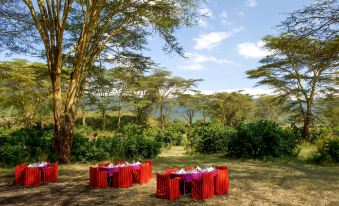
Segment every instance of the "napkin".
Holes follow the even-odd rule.
[[[185,171],[183,168],[181,169],[176,173],[181,174],[185,173]]]

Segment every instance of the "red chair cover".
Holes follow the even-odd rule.
[[[54,180],[52,181],[56,182],[58,178],[58,161],[56,161],[53,168],[54,168]]]
[[[107,188],[108,186],[108,171],[103,171],[97,170],[96,173],[96,187],[99,188]]]
[[[186,171],[193,170],[197,168],[196,166],[188,166],[190,167],[185,167],[184,170]]]
[[[170,175],[168,174],[161,174],[157,173],[156,175],[157,179],[157,187],[156,196],[157,198],[173,200],[180,198],[181,194],[180,193],[179,184],[179,180],[178,178],[170,179]]]
[[[178,170],[178,168],[170,168],[172,169],[167,169],[165,170],[166,174],[169,174],[173,172],[177,172]]]
[[[89,172],[90,178],[89,183],[89,187],[91,188],[95,188],[96,186],[96,184],[97,180],[96,182],[97,177],[96,174],[97,168],[95,167],[90,167]]]
[[[217,170],[218,168],[218,173],[216,177],[215,187],[215,191],[217,195],[221,195],[225,193],[228,193],[229,187],[229,179],[228,170],[227,166],[216,166]]]
[[[128,188],[132,186],[132,167],[127,166],[125,167],[121,167],[118,172],[113,173],[113,187],[124,188]]]
[[[17,185],[21,185],[23,184],[24,172],[26,167],[27,167],[26,163],[22,163],[22,164],[16,166],[15,169],[15,184]]]
[[[201,200],[214,197],[214,177],[212,173],[206,173],[204,174],[203,174],[201,179],[200,180],[196,179],[193,179],[192,182],[192,191],[191,196],[193,199],[200,200]]]
[[[224,169],[228,169],[228,167],[226,166],[216,166],[216,169],[223,170]]]
[[[43,175],[42,181],[45,183],[55,182],[54,169],[54,165],[50,166],[49,166],[45,168],[44,169],[42,173],[43,174],[42,177]]]
[[[150,178],[149,177],[149,172],[151,167],[152,166],[148,163],[144,164],[141,164],[140,167],[140,184],[144,184],[148,182]]]
[[[100,163],[99,162],[98,167],[106,167],[111,163]]]
[[[38,167],[26,167],[25,169],[23,183],[24,186],[33,186],[40,185],[41,183],[41,169]]]
[[[228,170],[217,170],[217,175],[215,181],[215,192],[217,195],[221,195],[225,193],[228,193]]]
[[[152,167],[152,160],[145,160],[144,163],[149,163],[150,165],[148,173],[148,178],[151,179],[152,179],[152,170],[153,172]]]
[[[150,164],[141,164],[140,167],[140,169],[133,169],[133,183],[145,184],[146,183],[149,181],[149,172]]]
[[[108,184],[107,178],[108,176],[108,172],[106,171],[101,171],[96,167],[90,167],[89,173],[90,171],[90,177],[89,186],[92,188],[107,188]]]

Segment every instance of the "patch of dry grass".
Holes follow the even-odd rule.
[[[339,178],[338,174],[339,170],[339,166],[319,166],[292,161],[279,161],[239,160],[231,160],[220,157],[216,155],[186,155],[182,147],[175,147],[166,151],[153,161],[153,178],[147,185],[135,185],[131,188],[127,189],[122,189],[110,188],[102,190],[91,190],[88,186],[88,165],[77,164],[60,166],[60,177],[57,183],[44,185],[39,187],[25,188],[11,185],[13,180],[13,170],[1,169],[0,180],[0,205],[9,205],[13,204],[20,205],[174,205],[178,206],[183,205],[339,205]],[[156,187],[155,176],[155,172],[162,172],[165,168],[178,167],[183,167],[189,165],[209,166],[216,165],[228,165],[230,172],[230,190],[228,195],[218,196],[202,202],[194,201],[188,196],[183,197],[179,200],[172,202],[155,198],[155,191]]]

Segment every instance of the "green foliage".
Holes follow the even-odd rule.
[[[207,123],[205,124],[201,123],[197,123],[193,125],[192,130],[190,136],[190,143],[189,141],[190,146],[194,151],[202,153],[210,153],[208,154],[219,152],[226,152],[228,143],[233,137],[236,133],[235,129],[234,129],[230,127],[225,127],[223,124],[219,123]]]
[[[336,132],[335,128],[326,127],[322,126],[318,127],[312,128],[311,133],[311,141],[312,143],[316,143],[319,139],[322,139],[330,135],[336,134],[334,133]],[[338,132],[337,135],[339,135]]]
[[[92,141],[87,138],[86,138],[80,134],[74,134],[73,138],[72,153],[72,161],[79,162],[91,162],[107,160],[109,157],[109,153],[103,148],[97,147],[96,142],[95,140]]]
[[[297,155],[298,151],[298,145],[300,142],[300,137],[292,129],[288,128],[282,128],[277,124],[273,122],[265,121],[256,121],[258,122],[243,124],[245,123],[239,124],[236,128],[238,133],[234,137],[229,143],[228,148],[228,155],[236,157],[242,157],[253,158],[267,156],[278,157],[292,155]]]
[[[52,152],[53,138],[53,126],[42,126],[41,124],[37,124],[31,127],[19,129],[7,134],[4,133],[0,134],[0,164],[5,165],[11,166],[27,161],[36,161],[49,159],[50,160],[55,160],[57,155]]]
[[[314,154],[313,160],[319,163],[322,162],[335,163],[339,163],[339,137],[338,135],[330,134],[320,138],[316,141],[317,151],[318,152]]]

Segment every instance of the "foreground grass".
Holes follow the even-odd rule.
[[[10,205],[14,204],[19,205],[339,205],[339,166],[320,166],[294,161],[288,161],[230,160],[214,155],[185,155],[182,147],[175,147],[170,150],[162,154],[154,160],[153,173],[164,171],[165,168],[178,167],[182,167],[190,165],[198,165],[201,167],[219,165],[228,165],[230,172],[230,190],[228,195],[218,196],[202,202],[194,201],[188,196],[183,197],[179,200],[172,202],[155,198],[156,181],[154,174],[152,180],[147,185],[135,185],[131,188],[127,189],[122,189],[110,188],[103,190],[92,190],[88,188],[88,165],[60,165],[60,176],[57,183],[44,185],[39,187],[25,188],[12,185],[13,179],[13,169],[0,169],[0,205]]]

